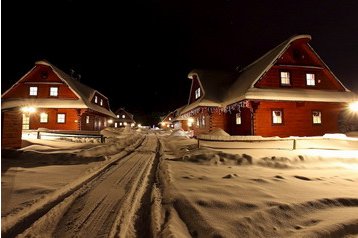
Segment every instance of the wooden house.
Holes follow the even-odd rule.
[[[346,88],[333,73],[308,43],[312,37],[308,35],[299,35],[290,38],[274,48],[239,72],[225,72],[198,70],[191,71],[188,76],[192,81],[188,104],[180,113],[181,117],[193,121],[192,126],[195,135],[209,132],[215,128],[221,128],[232,135],[252,135],[285,137],[290,136],[313,136],[339,132],[338,118],[347,105],[347,103],[355,100],[356,95]]]
[[[171,112],[168,113],[168,114],[164,116],[161,122],[159,123],[160,127],[160,128],[165,129],[173,129],[174,127],[174,121],[175,115],[175,111]]]
[[[116,116],[113,123],[113,127],[117,128],[122,127],[128,126],[127,125],[132,127],[135,126],[135,122],[133,114],[132,114],[128,112],[123,108],[120,108],[114,112]]]
[[[108,120],[115,118],[115,114],[110,109],[108,98],[96,90],[89,87],[83,84],[77,79],[75,79],[53,65],[46,61],[38,61],[32,69],[27,73],[9,89],[2,94],[2,115],[3,119],[2,129],[6,132],[5,123],[12,117],[16,115],[21,122],[21,126],[16,126],[16,131],[27,130],[32,130],[40,128],[45,128],[53,130],[81,130],[98,131],[108,126]]]

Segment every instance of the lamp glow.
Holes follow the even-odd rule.
[[[356,101],[349,104],[349,109],[354,112],[358,112],[358,101]]]
[[[34,107],[22,107],[21,110],[22,112],[27,113],[32,113],[36,112],[36,108]]]
[[[109,124],[112,124],[113,122],[112,118],[111,120],[110,118],[108,121]]]

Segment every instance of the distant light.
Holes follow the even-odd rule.
[[[354,112],[358,112],[358,101],[356,101],[349,104],[349,109]]]
[[[131,123],[131,127],[134,127],[135,125],[135,123]]]
[[[111,120],[110,118],[108,121],[109,124],[112,124],[113,122],[112,118]]]
[[[125,125],[123,126],[127,126],[127,122],[122,123]]]
[[[169,128],[170,126],[168,123],[167,127]]]
[[[27,113],[32,113],[36,112],[36,108],[34,107],[22,107],[21,110],[22,112]]]
[[[173,118],[169,117],[169,121],[173,120],[171,119]]]
[[[141,128],[141,124],[138,124],[138,127]]]

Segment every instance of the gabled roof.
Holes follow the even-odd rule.
[[[133,114],[132,114],[128,112],[123,108],[120,108],[116,110],[115,113],[116,115],[121,114],[125,114],[126,116],[127,117],[128,117],[133,120]]]
[[[92,97],[96,92],[102,96],[107,99],[105,96],[96,90],[89,87],[85,85],[74,79],[70,76],[58,68],[47,61],[44,60],[35,62],[35,65],[45,65],[50,67],[53,71],[64,83],[68,85],[71,90],[78,96],[79,100],[70,100],[73,104],[73,108],[88,108],[112,117],[115,117],[114,113],[110,110],[95,104],[91,102]],[[11,106],[24,106],[20,104],[22,104],[31,102],[33,106],[44,107],[55,107],[57,102],[57,106],[66,106],[66,108],[71,108],[71,103],[68,104],[69,100],[53,99],[39,98],[34,100],[28,99],[8,99],[2,103],[2,108],[9,108],[11,104]],[[8,90],[2,95],[4,95],[10,90],[32,71],[36,66],[35,66]],[[9,101],[9,103],[6,102]]]

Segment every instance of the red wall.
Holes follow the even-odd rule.
[[[303,88],[345,91],[342,86],[335,78],[325,66],[323,62],[317,56],[308,45],[306,39],[294,41],[292,44],[277,61],[273,67],[267,71],[265,75],[255,84],[255,87],[264,88],[277,88],[281,87],[290,88]],[[280,81],[280,71],[286,71],[290,73],[291,86],[281,86]],[[315,73],[316,85],[314,86],[306,86],[306,73]]]
[[[241,108],[241,125],[237,125],[236,122],[236,114],[238,111],[236,110],[230,112],[232,113],[228,113],[228,133],[231,135],[251,135],[251,115],[250,108]]]
[[[58,78],[58,76],[53,72],[49,66],[41,65],[36,65],[34,69],[27,75],[11,90],[3,96],[4,99],[9,98],[58,98],[75,99],[79,99],[66,84],[64,84],[62,80]],[[29,90],[30,86],[38,86],[38,96],[29,96]],[[60,94],[56,97],[50,97],[50,87],[59,87],[58,92]],[[40,76],[44,73],[47,73],[47,78],[43,78]],[[39,84],[39,82],[44,83],[51,83],[49,84]]]
[[[21,147],[22,127],[22,115],[20,111],[15,109],[14,110],[4,111],[2,111],[1,132],[1,144],[2,148],[19,148]]]
[[[30,129],[47,128],[47,129],[60,130],[79,130],[80,110],[76,109],[37,109],[36,113],[31,114],[30,119]],[[66,118],[65,123],[57,123],[57,114],[60,113],[64,113],[66,114]],[[40,123],[40,116],[41,112],[48,113],[48,123]]]
[[[195,90],[199,88],[200,86],[198,79],[196,75],[193,75],[191,90],[191,94],[189,96],[189,104],[190,104],[201,98],[203,96],[203,92],[202,87],[200,90],[202,91],[200,92],[201,96],[199,98],[195,99]]]
[[[339,114],[344,108],[344,103],[305,102],[285,102],[261,101],[258,105],[258,107],[255,111],[254,116],[254,134],[262,136],[278,136],[282,137],[295,136],[318,136],[327,133],[335,133],[339,132],[338,125],[338,118]],[[283,109],[283,124],[277,125],[272,125],[272,109]],[[322,124],[317,125],[312,123],[312,110],[319,110],[322,114]]]

